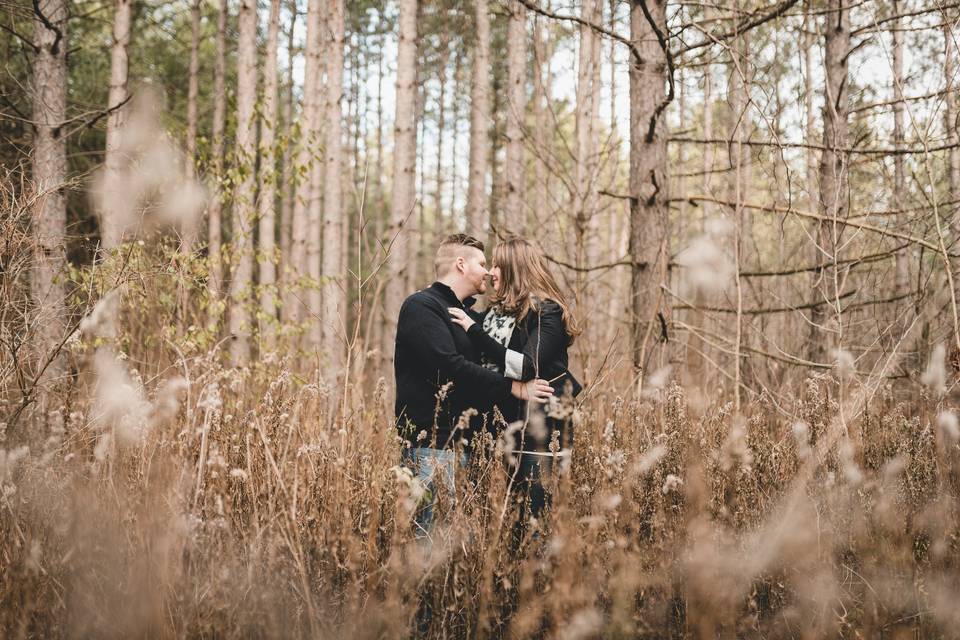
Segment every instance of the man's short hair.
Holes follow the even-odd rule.
[[[458,257],[466,257],[466,249],[477,249],[483,253],[485,251],[483,242],[467,234],[453,234],[446,237],[440,244],[437,250],[435,258],[435,271],[438,278],[446,275]]]

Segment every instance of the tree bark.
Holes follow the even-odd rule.
[[[410,263],[409,241],[404,227],[415,206],[416,130],[415,112],[417,93],[415,84],[417,55],[417,0],[400,0],[395,114],[394,123],[394,160],[390,236],[395,238],[390,259],[391,275],[386,287],[385,315],[388,323],[386,344],[392,346],[395,338],[397,318],[402,301],[407,292],[403,287],[408,278],[408,270],[414,267]]]
[[[314,168],[317,163],[316,152],[318,145],[318,90],[320,57],[320,0],[309,0],[306,15],[306,39],[304,80],[302,104],[297,141],[297,155],[294,169],[296,193],[293,203],[290,244],[290,258],[285,270],[289,275],[283,309],[285,323],[297,323],[307,316],[304,312],[305,301],[301,295],[304,289],[304,278],[308,273],[308,255],[312,253],[314,243],[311,238],[314,229],[310,217],[311,204],[314,198]]]
[[[574,232],[573,236],[575,262],[580,268],[588,264],[587,247],[590,221],[595,209],[596,199],[591,197],[594,163],[596,150],[595,103],[599,103],[599,88],[596,75],[598,61],[595,57],[595,40],[599,39],[591,27],[581,24],[579,30],[578,73],[575,114],[576,148],[575,181],[576,188],[572,208]],[[598,0],[583,0],[581,7],[581,18],[588,23],[598,24]],[[588,308],[585,296],[586,275],[585,271],[578,271],[576,277],[575,298],[580,308]]]
[[[66,118],[67,86],[67,44],[68,10],[66,0],[40,0],[35,11],[33,42],[36,53],[33,64],[32,91],[34,136],[31,172],[37,195],[33,212],[35,245],[31,278],[31,297],[36,317],[35,358],[38,376],[36,393],[39,399],[40,424],[55,419],[49,392],[62,382],[67,370],[65,357],[57,350],[65,337],[66,293],[61,279],[67,267],[65,247],[66,217],[65,185],[67,170],[66,143],[62,128]]]
[[[127,98],[128,66],[128,47],[130,39],[131,13],[131,0],[116,0],[113,28],[113,41],[111,47],[111,69],[107,105],[110,110],[107,119],[104,185],[117,185],[124,162],[121,151],[122,139],[122,129],[125,113],[125,109],[119,107]],[[115,197],[108,194],[103,200],[104,206],[101,212],[101,244],[104,249],[110,250],[122,243],[125,224],[111,208],[116,202]]]
[[[945,44],[945,60],[944,64],[945,86],[945,132],[947,141],[952,147],[948,153],[948,183],[950,191],[950,201],[954,203],[951,207],[952,215],[952,227],[955,240],[960,238],[960,204],[956,204],[960,197],[960,147],[960,135],[958,135],[958,99],[955,91],[953,75],[957,58],[957,45],[952,32],[952,25],[947,21],[943,28]]]
[[[327,59],[327,79],[325,112],[326,130],[325,134],[326,150],[324,194],[323,247],[323,303],[321,321],[323,336],[323,350],[327,360],[329,380],[333,380],[340,372],[343,362],[343,343],[341,339],[341,317],[345,317],[346,308],[345,287],[342,265],[344,251],[342,233],[344,222],[342,199],[342,161],[341,154],[342,116],[341,104],[344,49],[344,0],[329,0],[328,22],[330,31],[329,52]]]
[[[275,127],[277,122],[277,97],[278,81],[277,54],[279,31],[280,0],[271,0],[267,36],[260,124],[260,190],[258,204],[259,283],[260,319],[260,338],[264,349],[272,349],[275,343],[276,299],[277,292],[276,285],[277,257],[276,252],[276,217],[275,213],[277,184]]]
[[[901,28],[900,0],[892,0],[892,10],[895,16],[892,25],[892,39],[893,77],[892,81],[893,105],[893,135],[895,149],[902,149],[904,141],[903,58],[903,36]],[[906,185],[903,153],[893,156],[894,170],[893,207],[898,210],[905,209],[905,193]],[[904,295],[910,288],[909,248],[904,248],[896,253],[895,268],[896,268],[895,295]]]
[[[224,169],[224,139],[226,108],[226,87],[225,83],[226,65],[226,26],[228,7],[227,0],[220,0],[219,4],[216,43],[216,53],[214,63],[214,106],[212,128],[212,147],[211,152],[213,167],[213,185],[208,210],[208,257],[210,270],[208,284],[211,296],[215,298],[219,296],[223,286],[223,268],[221,251],[222,241],[222,215],[224,198],[220,186],[222,182]]]
[[[487,0],[476,0],[474,4],[476,26],[472,76],[471,99],[470,153],[465,232],[478,238],[485,235],[488,221],[487,197],[486,199],[490,146],[490,111],[489,102],[490,80],[490,33],[489,10]]]
[[[193,0],[190,5],[191,17],[191,30],[190,55],[188,73],[187,117],[185,175],[188,181],[194,180],[197,174],[196,167],[198,120],[199,68],[199,52],[201,20],[201,9],[199,0]],[[197,236],[197,220],[186,220],[181,230],[181,253],[188,255],[193,251]]]
[[[231,261],[229,330],[232,338],[230,351],[233,363],[242,365],[249,362],[251,350],[250,340],[253,273],[253,224],[256,208],[256,118],[255,109],[257,86],[257,0],[241,0],[239,14],[237,89],[237,120],[235,144],[238,181],[235,189],[231,231]]]
[[[669,303],[659,286],[667,283],[667,265],[670,253],[666,171],[666,124],[660,106],[666,104],[667,62],[664,49],[659,43],[657,32],[666,39],[666,0],[647,0],[646,5],[651,21],[644,16],[644,0],[632,0],[630,21],[632,42],[639,52],[640,60],[633,56],[630,61],[630,168],[629,185],[631,201],[630,220],[632,362],[639,381],[652,354],[652,341],[665,342],[668,337],[663,329],[670,321]],[[658,366],[665,365],[669,355],[664,347],[657,350]]]
[[[289,279],[285,273],[290,263],[290,243],[294,196],[293,155],[295,126],[293,121],[294,111],[294,37],[297,14],[296,0],[291,0],[289,10],[290,19],[287,37],[288,65],[286,83],[283,92],[283,119],[285,130],[279,187],[281,192],[279,236],[280,251],[278,277],[281,288],[286,288]],[[285,313],[281,313],[281,318],[285,317]]]
[[[507,104],[505,132],[506,136],[506,153],[504,169],[505,189],[503,208],[500,224],[509,229],[524,233],[524,152],[523,130],[526,101],[526,7],[516,0],[509,0],[506,4],[509,11],[507,35]]]
[[[441,25],[438,73],[439,94],[437,100],[437,141],[434,203],[436,226],[438,230],[443,228],[444,212],[443,198],[444,182],[443,154],[444,150],[444,136],[446,112],[447,67],[449,60],[449,32],[445,25]]]
[[[547,112],[544,77],[546,53],[544,43],[543,16],[535,15],[533,19],[533,97],[531,106],[535,141],[541,148],[534,163],[534,186],[533,205],[528,221],[528,228],[540,228],[540,217],[545,213],[548,201],[547,166],[543,158],[544,153],[550,148],[550,139],[548,135]]]
[[[848,57],[850,46],[849,12],[844,0],[828,0],[824,21],[825,100],[823,114],[823,148],[819,168],[819,194],[821,215],[844,220],[847,214],[847,163],[843,153],[837,150],[846,146],[848,133]],[[818,263],[824,260],[835,263],[823,269],[815,283],[822,299],[833,303],[839,293],[838,274],[835,266],[840,230],[835,223],[821,222],[817,227]],[[810,342],[809,360],[821,363],[828,352],[839,344],[840,327],[838,318],[835,326],[828,326],[826,314],[827,305],[818,305],[811,310],[811,326],[813,333]]]

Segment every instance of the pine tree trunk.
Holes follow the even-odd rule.
[[[487,182],[490,148],[490,110],[489,103],[490,81],[490,33],[489,10],[487,0],[476,0],[474,4],[476,25],[472,75],[471,100],[470,153],[465,232],[476,237],[482,237],[486,232],[488,220],[487,197]]]
[[[846,159],[839,149],[846,146],[848,130],[848,56],[850,49],[849,11],[845,5],[846,0],[828,0],[824,26],[825,50],[824,54],[825,72],[825,101],[823,113],[823,148],[819,168],[820,213],[829,218],[845,219],[847,210],[847,172]],[[828,326],[827,309],[832,309],[838,295],[837,270],[835,266],[822,269],[816,284],[820,301],[826,301],[811,310],[812,333],[809,354],[811,361],[822,362],[831,348],[837,345],[838,326]],[[838,226],[822,220],[817,228],[818,261],[837,261]]]
[[[287,37],[288,64],[286,81],[283,92],[283,119],[285,131],[279,186],[281,192],[279,238],[280,250],[278,276],[281,289],[286,289],[289,279],[287,272],[290,262],[290,244],[294,197],[293,154],[295,133],[297,129],[293,121],[294,111],[294,78],[293,74],[294,50],[294,37],[297,14],[296,0],[291,0],[289,9],[290,21]],[[284,308],[281,308],[281,318],[285,318]]]
[[[293,203],[290,244],[290,258],[285,270],[289,275],[283,308],[285,324],[297,323],[306,317],[304,306],[304,278],[308,273],[307,260],[312,248],[311,234],[314,230],[310,217],[311,204],[314,197],[314,168],[317,163],[316,152],[319,143],[317,127],[318,121],[317,112],[319,107],[317,103],[320,59],[320,0],[309,0],[306,17],[306,39],[304,80],[302,105],[298,119],[297,154],[293,172],[296,185],[296,193]]]
[[[958,133],[958,101],[954,81],[954,76],[958,50],[951,23],[947,21],[943,28],[945,51],[944,67],[945,85],[945,108],[944,121],[946,142],[951,145],[947,157],[949,195],[948,199],[950,203],[952,240],[956,244],[960,239],[960,190],[960,142],[960,133]],[[955,296],[960,298],[960,270],[954,268],[954,278]]]
[[[903,63],[903,35],[901,29],[900,0],[892,0],[892,10],[895,17],[892,23],[893,91],[893,119],[894,123],[893,134],[895,149],[902,149],[904,141]],[[893,156],[894,169],[893,208],[900,211],[905,208],[905,194],[906,186],[904,162],[904,155],[898,153]],[[905,247],[897,252],[895,264],[896,271],[895,290],[896,295],[904,295],[910,288],[909,249]]]
[[[111,66],[108,102],[109,113],[106,128],[106,149],[104,167],[104,185],[116,185],[123,168],[124,160],[121,153],[122,138],[122,129],[125,112],[120,106],[127,98],[128,66],[128,48],[130,37],[131,15],[131,0],[116,0],[111,51]],[[117,213],[111,210],[116,204],[116,197],[106,193],[104,200],[104,209],[101,213],[101,243],[103,248],[107,250],[113,249],[123,241],[124,229],[124,221],[118,218]]]
[[[189,181],[195,179],[197,174],[196,167],[198,124],[199,64],[199,52],[201,20],[201,9],[199,0],[192,0],[191,5],[191,30],[190,55],[188,73],[187,126],[185,139],[186,147],[185,174]],[[181,253],[189,255],[193,251],[197,236],[197,224],[195,220],[186,220],[181,231]]]
[[[500,221],[504,228],[524,233],[524,150],[523,131],[526,100],[526,8],[516,0],[508,0],[507,5],[509,12],[507,35],[507,96],[506,127],[505,188],[503,214]]]
[[[344,38],[344,9],[343,0],[331,0],[327,17],[330,31],[329,52],[327,59],[327,84],[325,96],[326,150],[324,192],[323,249],[323,304],[321,318],[323,337],[323,350],[328,367],[328,379],[333,381],[340,372],[343,362],[343,349],[341,321],[346,315],[345,283],[342,271],[344,249],[342,232],[344,221],[342,198],[342,159],[341,155],[342,113],[341,109]]]
[[[396,236],[390,259],[391,275],[386,287],[385,315],[387,320],[386,343],[392,346],[395,338],[397,318],[401,304],[407,292],[403,287],[408,278],[408,270],[414,267],[410,263],[409,241],[404,228],[410,215],[414,215],[415,195],[416,147],[417,124],[415,118],[417,91],[415,84],[417,57],[417,0],[400,0],[395,115],[393,184],[391,210],[391,237]]]
[[[229,331],[233,337],[230,350],[233,363],[242,365],[249,362],[251,350],[250,340],[251,324],[250,307],[253,301],[253,225],[256,207],[256,116],[255,111],[257,84],[257,0],[241,0],[239,14],[237,89],[237,122],[235,143],[237,168],[239,176],[235,191],[231,230],[231,262]]]
[[[953,234],[955,239],[960,238],[960,177],[960,135],[958,133],[958,100],[954,84],[955,65],[957,64],[957,44],[952,32],[952,24],[946,23],[943,28],[945,43],[945,60],[944,64],[945,86],[945,137],[951,147],[948,153],[948,181],[950,192],[949,200],[951,204]]]
[[[323,345],[322,304],[322,291],[323,181],[325,166],[324,157],[319,155],[324,145],[322,118],[324,114],[326,84],[324,79],[329,56],[329,40],[328,7],[324,1],[319,10],[318,25],[318,60],[315,68],[316,78],[314,85],[315,94],[312,99],[312,142],[311,152],[315,155],[309,176],[310,182],[310,196],[307,209],[308,231],[306,250],[306,272],[310,283],[307,292],[308,331],[307,336],[308,347],[311,352],[319,352]]]
[[[532,110],[534,133],[534,139],[542,148],[534,162],[534,192],[527,229],[537,229],[541,226],[540,217],[544,215],[548,202],[547,179],[547,165],[543,159],[546,152],[550,147],[550,139],[547,133],[547,109],[544,86],[545,56],[543,17],[536,14],[534,18],[533,31],[533,60],[534,72]]]
[[[666,169],[666,125],[664,115],[656,111],[666,100],[666,60],[653,27],[644,15],[641,0],[634,0],[631,9],[631,38],[642,58],[630,60],[630,175],[629,186],[631,198],[630,225],[630,254],[632,262],[631,297],[632,360],[636,373],[643,373],[654,344],[665,339],[662,327],[670,321],[669,303],[660,290],[660,285],[667,282],[667,264],[670,256]],[[666,38],[666,0],[650,0],[645,3],[656,29]],[[656,366],[663,366],[668,360],[667,349],[658,349]]]
[[[224,285],[222,255],[222,217],[224,198],[221,187],[224,171],[224,140],[226,108],[227,101],[225,80],[226,70],[226,26],[228,7],[227,0],[220,0],[219,4],[214,69],[214,106],[212,128],[212,145],[213,181],[214,185],[210,198],[208,210],[208,249],[210,274],[208,284],[211,296],[215,298],[219,296]],[[220,321],[218,316],[213,320]]]
[[[62,382],[67,370],[65,357],[58,350],[65,333],[66,304],[62,278],[67,266],[65,247],[66,219],[65,183],[67,170],[66,141],[62,134],[66,115],[67,89],[67,44],[68,11],[66,0],[41,0],[35,7],[33,44],[36,52],[33,63],[32,91],[34,135],[31,163],[32,178],[37,195],[32,213],[33,217],[35,245],[31,278],[31,296],[36,318],[35,354],[40,423],[56,419],[48,392]]]
[[[280,0],[271,0],[264,66],[263,96],[261,103],[260,136],[260,190],[258,203],[259,287],[260,312],[259,317],[263,319],[260,325],[260,336],[264,349],[272,349],[275,343],[276,297],[277,293],[276,284],[277,258],[276,253],[276,218],[275,214],[277,179],[275,150],[276,146],[275,135],[277,119],[277,95],[278,81],[277,54],[279,31]]]
[[[579,30],[578,73],[575,114],[576,146],[575,184],[576,188],[571,209],[574,231],[572,252],[579,267],[585,266],[587,262],[586,248],[589,220],[592,213],[592,199],[588,196],[591,189],[593,159],[595,152],[594,101],[598,99],[599,88],[594,85],[596,77],[595,71],[594,42],[597,37],[590,26],[581,23]],[[586,272],[578,270],[576,277],[575,298],[580,308],[586,308],[585,292]],[[583,0],[581,7],[581,18],[589,23],[596,23],[596,0]]]
[[[449,59],[449,35],[446,25],[441,25],[441,30],[439,52],[439,66],[438,71],[439,93],[437,103],[437,138],[434,207],[435,211],[436,229],[439,230],[443,228],[444,212],[443,201],[444,179],[443,159],[446,104],[447,67]]]

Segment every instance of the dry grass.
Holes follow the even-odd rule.
[[[495,439],[481,438],[453,501],[441,494],[439,523],[429,546],[415,540],[411,519],[419,489],[402,469],[386,384],[358,374],[345,402],[298,358],[266,357],[252,369],[229,369],[204,318],[222,307],[196,298],[184,318],[181,291],[202,291],[202,265],[133,243],[74,281],[74,309],[122,284],[123,314],[106,332],[100,330],[103,307],[88,314],[80,334],[67,342],[76,375],[46,394],[56,413],[44,422],[36,402],[19,411],[31,363],[17,360],[16,337],[29,336],[30,307],[23,296],[4,302],[0,455],[0,628],[4,637],[557,637],[773,637],[955,637],[958,624],[958,425],[943,394],[907,389],[907,404],[872,380],[809,378],[786,406],[761,397],[736,416],[726,398],[704,401],[700,392],[669,383],[638,402],[616,396],[615,374],[579,408],[573,462],[551,479],[555,500],[548,516],[515,541],[517,506]],[[11,267],[0,274],[4,292],[23,292],[23,271]],[[28,243],[21,224],[7,220],[6,236]],[[24,264],[19,248],[7,250],[4,265]]]
[[[790,411],[806,420],[799,428],[762,403],[735,417],[724,403],[691,415],[682,388],[673,385],[659,400],[632,403],[598,394],[581,408],[574,462],[556,478],[554,506],[539,535],[513,542],[517,506],[507,494],[507,475],[490,439],[474,454],[453,510],[445,497],[430,553],[413,538],[411,482],[398,468],[400,453],[382,383],[375,393],[357,398],[342,416],[327,390],[296,377],[281,362],[242,371],[221,367],[214,356],[181,360],[182,385],[146,384],[153,392],[140,396],[136,374],[119,397],[146,430],[140,437],[101,442],[124,426],[124,407],[114,403],[107,418],[92,379],[82,378],[73,392],[64,432],[37,443],[19,461],[12,442],[3,465],[3,514],[0,518],[0,620],[9,637],[291,637],[489,637],[688,637],[747,636],[780,637],[877,636],[948,637],[955,631],[957,584],[957,444],[948,429],[939,429],[932,401],[905,407],[884,396],[849,422],[852,435],[829,448],[806,482],[801,475],[838,410],[829,378],[811,380]],[[182,405],[173,413],[164,394],[176,393]]]

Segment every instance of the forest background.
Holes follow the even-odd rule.
[[[294,1],[3,1],[0,86],[3,229],[0,481],[4,482],[2,620],[19,636],[46,630],[239,634],[326,633],[456,635],[563,633],[704,636],[725,629],[789,636],[899,629],[947,636],[956,615],[944,607],[956,594],[958,424],[952,395],[960,349],[956,243],[960,235],[960,145],[956,88],[958,4],[948,2],[796,0],[720,4],[658,0]],[[557,481],[558,500],[544,527],[558,548],[548,554],[512,550],[507,516],[516,506],[493,454],[471,463],[473,483],[444,538],[442,557],[421,558],[410,543],[407,507],[419,489],[400,469],[391,429],[392,339],[403,297],[432,281],[432,250],[444,235],[461,230],[494,243],[516,232],[540,244],[586,329],[570,351],[586,390],[575,406],[580,451]],[[249,593],[265,570],[277,570],[259,594]],[[356,614],[375,612],[355,631]]]

